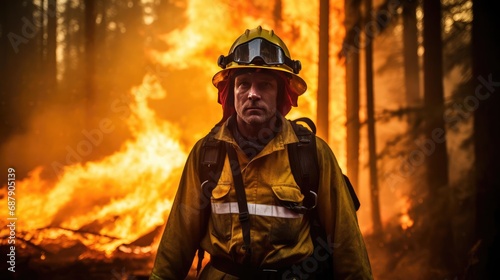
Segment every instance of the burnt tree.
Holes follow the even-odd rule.
[[[329,137],[329,115],[328,111],[329,105],[329,0],[320,0],[320,7],[319,38],[319,49],[318,72],[318,82],[317,105],[317,119],[318,135],[327,141]]]
[[[497,34],[500,27],[500,20],[498,15],[499,5],[498,1],[476,0],[473,3],[472,48],[472,57],[474,91],[467,98],[478,100],[478,106],[474,113],[474,134],[473,139],[475,148],[476,218],[476,230],[475,235],[476,243],[473,249],[473,257],[476,261],[468,272],[466,279],[496,279],[499,275],[497,266],[500,247],[499,225],[500,221],[500,209],[498,201],[500,194],[500,179],[498,172],[500,153],[498,146],[500,142],[500,132],[498,128],[498,119],[500,119],[500,55],[499,51],[500,45]]]
[[[88,121],[91,120],[94,114],[94,106],[96,90],[96,79],[95,75],[96,67],[96,15],[97,17],[96,8],[96,4],[95,0],[84,0],[85,10],[84,20],[85,36],[85,79],[86,83],[85,90],[85,95],[86,115],[85,119],[87,122],[87,126],[90,126]]]
[[[423,59],[424,77],[424,107],[426,111],[425,126],[425,138],[422,144],[427,148],[425,152],[426,182],[428,193],[427,204],[429,208],[427,219],[430,230],[430,235],[427,241],[427,246],[430,256],[430,273],[439,273],[435,276],[455,272],[455,257],[453,253],[453,244],[451,224],[448,211],[449,203],[449,189],[448,160],[446,146],[446,130],[443,117],[444,109],[443,68],[443,62],[441,30],[441,1],[429,0],[423,0],[423,17],[423,42],[425,51]]]
[[[360,122],[359,116],[360,102],[360,60],[359,35],[358,37],[361,24],[360,8],[361,4],[361,0],[346,1],[345,6],[345,10],[346,18],[345,22],[346,30],[346,37],[343,46],[342,53],[345,57],[346,77],[346,124],[347,174],[356,190],[358,190],[359,164]]]
[[[376,139],[376,133],[374,105],[373,60],[373,43],[376,33],[367,32],[373,30],[366,28],[365,39],[365,68],[366,90],[367,123],[368,131],[369,166],[370,188],[370,193],[372,208],[371,210],[374,233],[378,234],[382,232],[382,224],[380,211],[379,194],[378,169],[377,164]],[[365,0],[365,13],[364,17],[366,27],[371,26],[375,23],[375,19],[372,16],[372,0]]]
[[[418,47],[418,34],[416,14],[417,1],[406,1],[402,4],[403,38],[403,44],[404,48],[403,52],[404,58],[404,69],[406,101],[408,106],[414,106],[421,103],[420,100],[420,89],[419,74],[420,70],[419,66]],[[409,130],[413,137],[411,138],[416,138],[416,119],[414,113],[410,112],[408,118],[408,122]]]

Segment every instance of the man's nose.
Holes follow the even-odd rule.
[[[249,90],[248,95],[248,99],[251,100],[259,100],[261,97],[259,91],[256,84],[252,84],[251,88]]]

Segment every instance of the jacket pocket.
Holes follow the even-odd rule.
[[[280,217],[274,217],[271,224],[270,239],[271,243],[276,245],[281,244],[296,244],[298,240],[303,220],[303,215],[289,209],[288,207],[294,205],[301,206],[304,198],[299,188],[300,187],[289,185],[273,185],[272,189],[277,203],[277,207],[282,207],[284,215]]]
[[[212,194],[211,201],[212,211],[211,218],[213,226],[211,230],[211,234],[217,238],[226,241],[231,239],[232,224],[231,209],[232,205],[229,200],[229,193],[231,188],[231,184],[225,184],[223,183],[218,185],[213,189]]]

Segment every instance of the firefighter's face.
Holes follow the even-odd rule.
[[[256,128],[268,126],[270,122],[275,117],[277,105],[278,88],[278,84],[275,76],[269,74],[264,72],[251,72],[236,76],[234,82],[234,104],[237,115],[237,121],[240,128],[243,126]]]

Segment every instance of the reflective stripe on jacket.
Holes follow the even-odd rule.
[[[250,160],[237,145],[225,123],[215,138],[230,143],[235,147],[240,165],[250,214],[252,255],[251,263],[253,267],[274,268],[290,267],[309,257],[314,257],[314,249],[309,232],[309,221],[307,215],[298,214],[282,206],[282,202],[302,202],[303,196],[291,172],[286,145],[298,141],[291,125],[283,119],[282,130],[266,146],[260,153]],[[211,256],[226,259],[233,262],[241,263],[245,252],[243,248],[244,242],[238,215],[237,201],[231,172],[227,155],[222,173],[209,201],[200,200],[201,190],[198,175],[198,165],[200,158],[201,139],[193,148],[187,160],[173,206],[159,246],[151,279],[184,279],[190,269],[194,255],[200,244]],[[362,236],[359,229],[355,210],[337,162],[331,150],[323,140],[317,138],[318,157],[320,169],[320,181],[317,210],[328,237],[325,243],[333,252],[333,263],[336,279],[372,279],[370,265]],[[201,229],[200,215],[203,207],[211,207],[212,212],[207,229]],[[219,271],[212,275],[208,273],[203,273],[204,279],[223,279]]]

